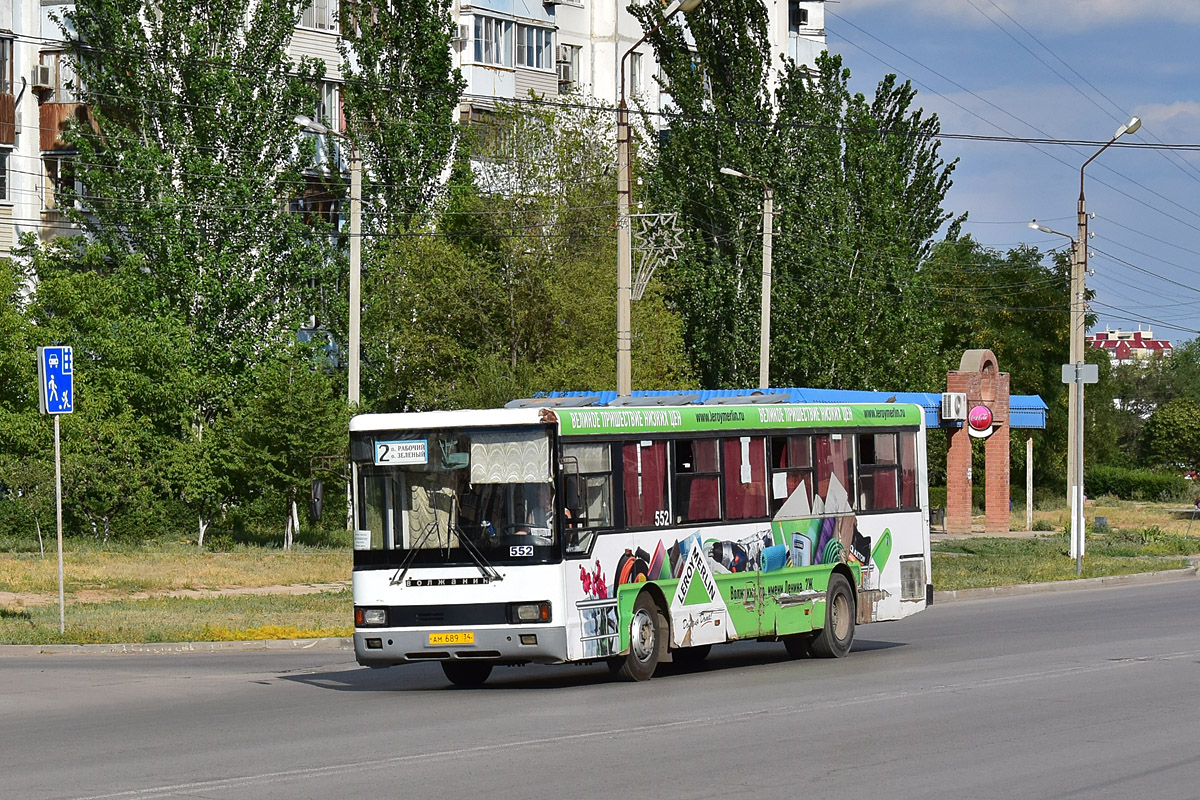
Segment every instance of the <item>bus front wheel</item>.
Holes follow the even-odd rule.
[[[647,593],[641,593],[636,600],[633,609],[630,631],[630,644],[629,651],[621,661],[617,674],[623,679],[633,681],[645,681],[652,677],[658,665],[667,633],[666,621],[653,598]]]
[[[474,686],[479,686],[485,683],[491,672],[493,665],[485,661],[442,661],[441,663],[444,674],[454,685],[467,687]]]
[[[815,635],[810,643],[813,655],[824,658],[840,658],[849,653],[854,639],[856,610],[853,593],[849,583],[843,575],[834,572],[830,577],[826,594],[826,616],[824,628]]]

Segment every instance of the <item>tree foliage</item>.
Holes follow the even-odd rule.
[[[80,94],[90,109],[91,125],[78,125],[67,134],[78,155],[71,168],[84,194],[63,183],[63,210],[115,259],[138,258],[149,312],[172,316],[192,330],[196,363],[207,382],[196,410],[198,424],[207,424],[235,398],[248,370],[267,352],[287,344],[304,318],[319,312],[315,287],[336,282],[326,240],[312,236],[308,221],[289,211],[289,202],[300,194],[305,154],[298,150],[293,115],[315,104],[314,82],[323,68],[315,63],[293,64],[286,51],[301,5],[300,0],[232,0],[218,4],[187,0],[80,0],[65,16],[63,28],[72,43]],[[50,253],[40,269],[50,268]]]
[[[585,110],[538,111],[501,109],[488,125],[473,129],[468,157],[459,160],[452,175],[448,207],[438,227],[395,242],[382,269],[367,278],[370,304],[365,321],[372,390],[381,408],[488,407],[539,391],[558,389],[599,389],[611,386],[615,375],[615,216],[611,117]],[[644,386],[678,386],[686,382],[678,316],[666,307],[654,285],[634,308],[635,383]]]
[[[385,3],[362,0],[339,5],[341,36],[338,47],[343,59],[344,82],[342,89],[349,132],[363,152],[368,171],[364,195],[376,213],[367,216],[365,230],[378,233],[417,226],[433,208],[433,201],[440,190],[440,177],[448,164],[458,137],[455,119],[459,98],[465,84],[451,60],[451,37],[456,27],[448,0],[391,0]]]
[[[1146,423],[1146,433],[1149,450],[1155,460],[1161,465],[1176,468],[1195,469],[1200,466],[1200,403],[1193,397],[1176,397],[1155,410]]]
[[[774,188],[774,200],[771,384],[890,389],[921,388],[932,376],[933,344],[916,334],[935,319],[920,295],[920,266],[947,214],[941,207],[953,167],[938,156],[938,120],[913,107],[915,89],[887,75],[871,101],[848,90],[849,72],[838,57],[822,55],[813,71],[785,61],[772,94],[766,10],[758,0],[703,5],[686,17],[698,58],[693,58],[679,23],[668,23],[653,39],[677,116],[655,155],[651,200],[657,206],[680,209],[690,228],[687,250],[668,277],[671,294],[685,314],[687,350],[704,386],[748,385],[755,374],[761,288],[760,205],[763,191],[759,183],[718,175],[721,166],[736,169]],[[639,13],[648,27],[659,11],[648,6]]]

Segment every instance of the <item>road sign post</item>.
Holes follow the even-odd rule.
[[[60,633],[65,632],[65,608],[64,585],[61,465],[60,432],[59,416],[73,412],[74,395],[73,384],[73,349],[68,346],[38,347],[39,394],[41,412],[54,416],[55,471],[56,475],[56,505],[60,620]]]

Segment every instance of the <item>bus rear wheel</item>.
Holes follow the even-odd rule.
[[[444,674],[454,685],[467,687],[484,685],[494,666],[490,663],[485,661],[442,661],[441,663]]]
[[[629,651],[621,660],[618,674],[622,679],[632,681],[645,681],[652,677],[658,665],[667,632],[666,621],[656,603],[648,593],[642,593],[637,597],[633,609],[630,631],[630,644]]]
[[[811,649],[814,656],[825,658],[840,658],[849,653],[854,639],[856,610],[853,593],[849,583],[843,575],[834,572],[830,577],[826,595],[826,612],[825,627],[811,639]]]

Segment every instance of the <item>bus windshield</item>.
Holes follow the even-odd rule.
[[[531,546],[545,556],[558,548],[554,485],[550,465],[550,437],[544,429],[451,430],[394,431],[373,435],[373,463],[359,464],[356,497],[356,522],[362,538],[359,549],[418,555],[421,563],[461,561],[464,550],[477,549],[489,560],[503,560],[511,554],[528,558]]]

